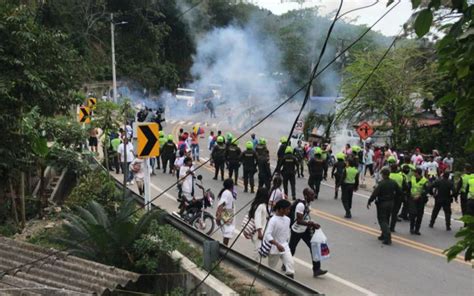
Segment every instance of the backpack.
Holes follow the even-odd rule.
[[[297,200],[293,202],[290,209],[290,214],[289,212],[288,216],[290,219],[290,228],[293,225],[296,220],[295,213],[296,215],[296,208],[299,202],[306,203],[302,200],[298,199]]]

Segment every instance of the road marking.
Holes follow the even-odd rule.
[[[170,124],[174,124],[178,121],[176,120],[172,120],[171,119]]]
[[[212,126],[212,127],[216,127],[217,125],[217,123],[213,123]]]
[[[190,121],[185,124],[186,125],[192,125],[193,123],[194,122]]]
[[[374,293],[350,281],[344,279],[329,272],[325,274],[325,277],[327,277],[351,288],[364,294],[368,296],[374,296],[378,295]],[[296,262],[304,267],[309,269],[312,270],[312,264],[310,264],[303,260],[298,258],[295,256],[293,256],[295,262]],[[235,228],[234,233],[238,235],[241,231],[242,230]]]
[[[325,276],[340,283],[349,287],[364,294],[368,296],[373,296],[378,295],[373,292],[362,287],[350,281],[344,279],[340,277],[328,272]],[[312,270],[312,264],[306,262],[298,258],[294,257],[294,261],[303,266],[311,270]]]
[[[183,125],[186,121],[181,121],[180,120],[179,125]]]
[[[348,227],[377,237],[381,234],[379,230],[365,225],[350,221],[320,210],[313,209],[311,212],[318,216],[331,221]],[[418,242],[396,235],[392,235],[392,241],[396,242],[411,248],[415,249],[441,257],[446,258],[446,255],[443,254],[443,250],[434,247]],[[462,256],[458,256],[453,260],[468,265],[472,265],[468,262],[464,261]]]

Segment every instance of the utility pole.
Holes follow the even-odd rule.
[[[113,102],[117,104],[117,94],[116,75],[116,68],[115,55],[115,51],[114,32],[115,26],[113,18],[113,13],[111,13],[111,18],[110,22],[111,26],[111,44],[112,64],[112,69],[113,89]]]

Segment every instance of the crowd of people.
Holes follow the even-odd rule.
[[[270,168],[270,154],[266,139],[257,137],[253,133],[242,149],[231,133],[224,134],[219,131],[209,133],[208,144],[211,164],[214,168],[214,180],[221,179],[224,188],[218,195],[216,218],[226,245],[234,235],[235,225],[235,201],[238,195],[235,186],[239,180],[239,172],[242,165],[244,191],[256,194],[242,227],[246,227],[251,220],[252,229],[244,235],[254,243],[256,257],[266,248],[269,265],[273,267],[282,259],[282,269],[289,277],[294,275],[294,255],[296,247],[301,239],[311,249],[311,238],[314,231],[320,227],[310,216],[310,203],[319,197],[321,182],[329,176],[335,180],[334,199],[338,199],[340,190],[345,219],[352,219],[352,202],[353,192],[358,190],[360,180],[368,171],[376,183],[367,205],[367,209],[375,201],[381,232],[379,239],[386,245],[391,245],[391,233],[395,232],[397,222],[404,220],[409,221],[410,234],[419,235],[426,203],[431,195],[435,201],[428,227],[433,227],[440,210],[445,212],[446,230],[451,230],[451,203],[460,197],[462,213],[474,215],[474,170],[469,164],[464,164],[464,173],[456,184],[453,179],[454,158],[448,153],[443,159],[436,150],[430,155],[423,155],[418,148],[411,155],[383,147],[379,148],[346,145],[344,149],[334,155],[330,145],[317,142],[303,146],[301,141],[293,148],[286,137],[282,137],[277,148],[275,174]],[[160,130],[160,156],[150,161],[152,174],[161,169],[164,173],[175,174],[179,182],[180,195],[184,202],[183,211],[197,199],[194,188],[194,170],[193,161],[200,161],[199,134],[195,128],[190,133],[180,129],[177,143],[172,135],[166,135]],[[136,158],[126,130],[121,129],[118,134],[110,133],[111,169],[127,174],[127,182],[132,185],[135,178],[140,193],[143,193],[143,160]],[[296,178],[304,177],[304,171],[308,172],[308,186],[299,197],[296,190]],[[327,272],[321,269],[321,261],[314,260],[313,265],[313,275],[319,276]],[[259,179],[255,183],[255,173]]]

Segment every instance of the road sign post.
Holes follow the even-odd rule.
[[[146,206],[147,211],[151,210],[150,197],[151,196],[150,191],[150,172],[151,174],[149,158],[159,156],[160,152],[159,141],[158,142],[159,134],[159,125],[156,123],[144,123],[137,126],[137,153],[138,157],[146,159],[145,160],[144,195],[144,199]]]
[[[80,106],[78,112],[78,122],[81,123],[90,123],[91,119],[90,117],[91,113],[90,112],[90,108],[89,108],[85,106]]]

